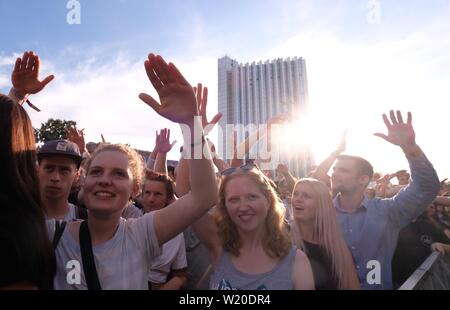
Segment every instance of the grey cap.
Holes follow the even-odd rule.
[[[59,140],[53,140],[46,143],[41,147],[37,154],[39,162],[48,155],[57,155],[69,157],[73,159],[76,163],[77,167],[81,166],[80,165],[82,160],[82,156],[80,152],[79,147],[74,143],[68,140]]]

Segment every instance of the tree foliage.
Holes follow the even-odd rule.
[[[76,122],[69,120],[69,121],[57,119],[50,118],[46,123],[42,123],[40,129],[35,129],[35,133],[37,142],[45,143],[52,140],[61,139],[66,139],[66,129],[69,127],[76,127]]]

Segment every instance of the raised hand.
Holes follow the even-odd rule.
[[[282,175],[287,175],[289,172],[289,170],[287,166],[283,164],[279,163],[276,169],[277,172]]]
[[[193,90],[196,96],[197,100],[197,104],[198,110],[202,120],[202,126],[206,134],[212,130],[212,129],[222,117],[222,113],[220,113],[216,114],[210,122],[207,119],[207,118],[206,114],[207,110],[208,88],[206,87],[203,88],[201,83],[198,83],[197,87],[194,87]]]
[[[68,140],[74,143],[78,146],[81,153],[83,153],[85,150],[85,144],[84,133],[84,129],[80,130],[74,127],[70,127],[66,129],[66,135]]]
[[[198,110],[195,96],[192,87],[178,70],[173,63],[167,64],[163,58],[150,53],[144,64],[148,77],[158,94],[161,102],[159,103],[149,95],[144,93],[139,94],[139,98],[155,110],[159,114],[165,118],[178,123],[182,123],[193,127],[194,116],[198,115]]]
[[[383,119],[388,131],[387,135],[380,133],[376,133],[373,135],[380,137],[393,144],[399,146],[403,148],[414,146],[416,145],[415,140],[415,134],[414,130],[412,126],[412,116],[410,112],[408,112],[407,121],[405,124],[401,114],[398,110],[395,117],[394,111],[391,110],[390,113],[390,122],[387,116],[383,113]]]
[[[19,95],[24,96],[31,94],[35,94],[39,92],[50,82],[54,79],[54,75],[47,76],[44,80],[40,81],[39,78],[40,62],[39,57],[30,51],[23,54],[22,58],[17,58],[11,79],[14,88]]]
[[[171,144],[170,141],[170,129],[165,128],[161,130],[159,134],[157,132],[156,135],[156,147],[155,147],[158,153],[163,153],[165,154],[169,152],[177,142],[175,139]]]

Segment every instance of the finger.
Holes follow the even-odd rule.
[[[32,71],[34,71],[38,73],[39,73],[40,65],[40,60],[38,55],[33,55],[32,60],[33,58],[33,66],[31,67]]]
[[[170,129],[167,129],[167,139],[169,142],[170,138]]]
[[[167,84],[174,79],[173,77],[169,77],[169,72],[167,63],[164,60],[159,54],[150,61],[154,61],[154,70],[156,74],[162,82],[163,84]]]
[[[389,121],[386,114],[383,114],[383,120],[385,124],[388,129],[389,130],[392,126],[392,125]]]
[[[175,80],[180,82],[184,84],[190,85],[188,82],[181,73],[175,65],[176,64],[171,63],[170,62],[168,66],[169,68],[170,73],[175,79]]]
[[[24,54],[22,56],[21,61],[21,65],[19,69],[25,69],[26,65],[27,57],[28,52],[24,52]]]
[[[203,90],[203,94],[201,104],[202,106],[202,110],[205,116],[206,116],[207,110],[208,91],[207,87],[204,87]]]
[[[49,75],[51,76],[47,76],[41,83],[42,87],[43,88],[54,79],[54,75]]]
[[[397,118],[399,123],[402,124],[404,124],[402,116],[400,111],[396,111]]]
[[[412,116],[411,112],[408,112],[407,115],[407,124],[410,125],[412,124]]]
[[[36,59],[36,54],[35,56],[33,52],[30,52],[27,67],[28,70],[33,71],[34,65],[35,67]]]
[[[172,149],[173,147],[177,142],[177,140],[174,140],[170,145]]]
[[[163,87],[163,85],[161,81],[156,75],[154,71],[154,63],[149,60],[148,60],[144,62],[144,66],[148,77],[155,90],[158,91]]]
[[[217,113],[219,114],[216,114],[213,118],[210,123],[211,124],[215,125],[222,117],[223,116],[222,113]]]
[[[20,69],[21,63],[21,58],[17,58],[15,63],[14,70],[14,71],[18,71]]]
[[[32,52],[27,52],[26,51],[25,56],[23,60],[23,68],[24,70],[28,70],[29,68],[29,64],[28,66],[30,59],[31,55],[30,53]]]
[[[394,111],[392,109],[390,112],[390,118],[393,125],[396,125],[398,123],[396,118],[395,117]]]
[[[384,134],[380,133],[376,133],[373,135],[381,138],[382,138],[387,141],[389,141],[388,138],[389,137]]]
[[[159,114],[160,106],[161,108],[160,104],[149,95],[144,93],[140,93],[142,94],[139,94],[139,98],[143,101]]]
[[[199,112],[201,116],[203,111],[202,108],[202,84],[200,83],[198,83],[197,86],[196,98],[199,111]]]
[[[102,143],[106,143],[106,141],[102,133],[101,135]]]

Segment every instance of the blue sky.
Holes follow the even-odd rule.
[[[43,93],[32,99],[43,111],[39,113],[29,111],[35,127],[50,117],[73,119],[86,129],[88,140],[98,140],[101,132],[113,142],[129,142],[134,146],[145,149],[152,149],[154,131],[164,125],[177,130],[173,125],[157,118],[152,111],[137,99],[137,93],[144,91],[151,92],[142,64],[148,51],[157,52],[179,65],[192,84],[202,80],[210,89],[210,116],[217,111],[217,58],[227,54],[241,62],[264,60],[280,57],[301,56],[307,60],[311,110],[321,111],[320,124],[312,143],[318,161],[336,146],[341,130],[349,129],[348,152],[367,157],[382,171],[405,168],[406,163],[400,152],[371,136],[374,131],[384,131],[381,114],[391,108],[412,111],[419,143],[427,152],[437,167],[440,176],[450,176],[450,167],[444,154],[447,150],[441,143],[447,124],[449,94],[450,42],[450,2],[446,0],[417,1],[374,1],[380,5],[380,17],[377,23],[367,23],[373,0],[324,1],[318,0],[273,1],[265,0],[217,1],[81,0],[81,25],[69,25],[66,21],[68,0],[0,0],[0,11],[4,13],[0,22],[0,91],[7,92],[10,85],[9,74],[16,56],[26,50],[33,50],[41,56],[44,74],[54,73],[56,78]],[[177,158],[174,151],[169,157]]]

